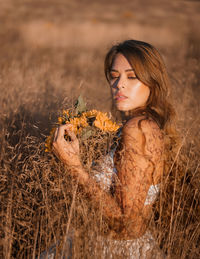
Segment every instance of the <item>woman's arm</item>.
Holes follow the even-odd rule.
[[[112,221],[117,218],[122,217],[121,208],[115,199],[108,193],[102,190],[93,178],[89,176],[88,172],[85,171],[80,160],[79,153],[79,144],[78,140],[73,132],[73,127],[69,124],[61,126],[56,130],[53,145],[53,151],[56,155],[63,163],[67,165],[72,175],[78,179],[78,181],[83,187],[86,194],[90,197],[99,208],[99,204],[101,204],[104,216]],[[67,131],[68,137],[69,135],[72,141],[67,141],[63,138]]]
[[[118,177],[118,182],[116,186],[116,191],[114,197],[108,193],[103,191],[98,185],[83,168],[79,158],[79,152],[78,141],[74,134],[70,129],[70,125],[61,126],[55,135],[55,140],[53,144],[53,149],[56,154],[66,165],[70,166],[72,174],[78,178],[79,182],[83,187],[85,191],[98,208],[101,203],[102,214],[109,222],[112,228],[121,233],[128,238],[131,236],[132,238],[137,237],[143,233],[146,226],[146,222],[149,212],[146,208],[150,206],[144,206],[145,199],[150,185],[153,183],[153,178],[154,164],[161,158],[162,148],[162,139],[160,131],[156,123],[152,121],[145,120],[141,122],[140,129],[138,126],[138,119],[133,119],[125,125],[122,133],[123,149],[121,152],[120,163],[117,163]],[[65,129],[71,138],[71,143],[64,140]]]
[[[118,182],[115,193],[116,199],[121,206],[123,215],[124,215],[123,220],[124,227],[123,231],[125,235],[129,236],[140,235],[145,231],[151,210],[151,205],[146,206],[144,205],[147,195],[150,186],[158,183],[163,172],[163,162],[162,156],[164,149],[163,135],[157,124],[152,120],[139,117],[130,120],[123,128],[122,141],[123,145],[116,163],[118,174]]]

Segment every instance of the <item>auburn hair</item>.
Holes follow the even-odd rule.
[[[127,60],[133,69],[137,78],[144,84],[149,87],[150,91],[149,97],[145,106],[128,112],[130,116],[135,116],[141,114],[146,114],[146,117],[150,117],[156,121],[160,128],[164,132],[166,143],[166,151],[168,150],[172,154],[172,150],[176,150],[179,139],[175,126],[175,111],[170,101],[171,100],[170,93],[170,87],[171,87],[169,79],[164,62],[160,54],[157,49],[150,44],[142,41],[134,40],[127,40],[112,46],[108,52],[105,58],[104,69],[107,80],[110,81],[110,72],[115,58],[117,54],[122,54]]]

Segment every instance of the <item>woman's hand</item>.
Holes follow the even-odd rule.
[[[73,131],[73,127],[71,124],[67,124],[58,127],[55,132],[53,144],[53,148],[52,149],[55,155],[62,161],[66,164],[70,166],[77,166],[81,164],[79,154],[79,142],[76,136]],[[64,136],[67,134],[71,139],[70,141],[65,140]]]

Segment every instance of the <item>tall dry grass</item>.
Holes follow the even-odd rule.
[[[63,107],[71,106],[74,99],[82,92],[90,107],[106,110],[110,107],[109,89],[105,87],[106,83],[103,73],[103,61],[105,50],[101,48],[78,47],[56,48],[44,47],[32,48],[26,45],[15,27],[8,30],[1,30],[2,46],[0,50],[0,101],[1,105],[0,114],[0,204],[0,237],[0,258],[34,258],[55,243],[60,256],[63,252],[66,235],[74,235],[73,258],[100,258],[101,244],[98,240],[98,236],[107,231],[108,227],[101,214],[101,210],[97,211],[60,162],[53,155],[44,153],[44,141],[50,130],[52,121],[56,120],[57,112]],[[180,149],[174,158],[174,162],[163,183],[159,198],[154,207],[150,224],[150,229],[168,258],[200,258],[200,174],[199,163],[200,153],[199,100],[200,94],[198,72],[200,67],[198,61],[200,56],[199,47],[200,40],[194,31],[188,35],[182,47],[178,46],[167,48],[163,45],[160,49],[164,55],[170,74],[175,98],[174,103],[177,109],[177,119],[179,131],[182,137]]]

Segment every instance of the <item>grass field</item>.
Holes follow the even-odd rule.
[[[200,171],[199,167],[200,149],[199,101],[200,95],[199,63],[200,55],[199,17],[200,5],[199,1],[166,1],[152,0],[147,3],[143,1],[108,1],[32,0],[0,1],[0,45],[0,152],[0,223],[0,258],[33,258],[52,244],[62,239],[72,226],[79,231],[75,234],[74,258],[99,258],[99,248],[96,241],[99,232],[106,231],[106,224],[92,206],[88,206],[87,200],[62,166],[52,155],[44,153],[44,143],[60,108],[72,106],[72,100],[76,99],[81,92],[89,106],[104,111],[109,111],[111,104],[110,92],[103,71],[104,56],[110,46],[115,42],[129,38],[144,40],[155,45],[164,57],[171,80],[173,101],[177,111],[177,125],[182,138],[182,146],[174,160],[176,160],[159,200],[155,205],[154,212],[150,226],[161,247],[169,258],[200,258]]]

